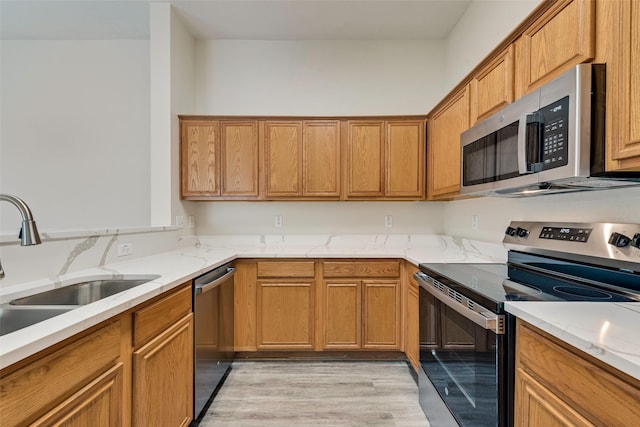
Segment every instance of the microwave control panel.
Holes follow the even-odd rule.
[[[569,96],[544,107],[539,110],[540,117],[543,117],[542,142],[541,152],[542,156],[543,170],[551,169],[569,164],[568,163],[568,137],[569,105]]]

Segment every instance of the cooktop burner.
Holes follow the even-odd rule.
[[[592,288],[588,288],[573,286],[554,286],[553,290],[562,294],[575,297],[583,298],[586,300],[593,300],[604,301],[613,299],[613,295],[610,293],[602,291]]]

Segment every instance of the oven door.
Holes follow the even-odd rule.
[[[421,369],[419,381],[420,403],[432,427],[449,426],[508,426],[508,373],[506,343],[504,332],[504,316],[493,313],[474,303],[450,288],[422,273],[416,273],[420,286],[420,361]]]

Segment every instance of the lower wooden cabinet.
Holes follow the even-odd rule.
[[[193,416],[193,314],[190,313],[138,350],[133,353],[133,397],[132,395],[133,426],[188,426]]]
[[[121,314],[0,371],[0,424],[10,426],[32,425],[37,426],[63,425],[68,426],[102,426],[107,427],[137,425],[187,426],[192,419],[193,355],[193,332],[191,308],[191,283],[187,283],[148,303]],[[139,345],[134,344],[134,329],[138,331]]]
[[[379,349],[396,350],[400,348],[400,284],[399,280],[391,281],[382,281],[366,280],[362,282],[363,292],[363,348],[368,349]]]
[[[404,335],[405,349],[406,356],[413,368],[417,371],[419,367],[419,352],[420,348],[419,325],[419,285],[412,275],[419,270],[414,266],[406,263],[404,277],[406,285],[406,299]]]
[[[324,319],[323,349],[360,349],[362,342],[362,336],[361,332],[362,328],[362,293],[360,281],[332,281],[324,283]]]
[[[640,382],[610,367],[586,354],[518,319],[516,334],[515,413],[515,426],[626,426],[637,425],[640,415]]]

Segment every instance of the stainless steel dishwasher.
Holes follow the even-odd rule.
[[[198,423],[204,415],[207,408],[228,374],[234,357],[234,279],[235,269],[231,263],[227,263],[193,280],[193,290],[195,325],[194,401],[194,423]]]

